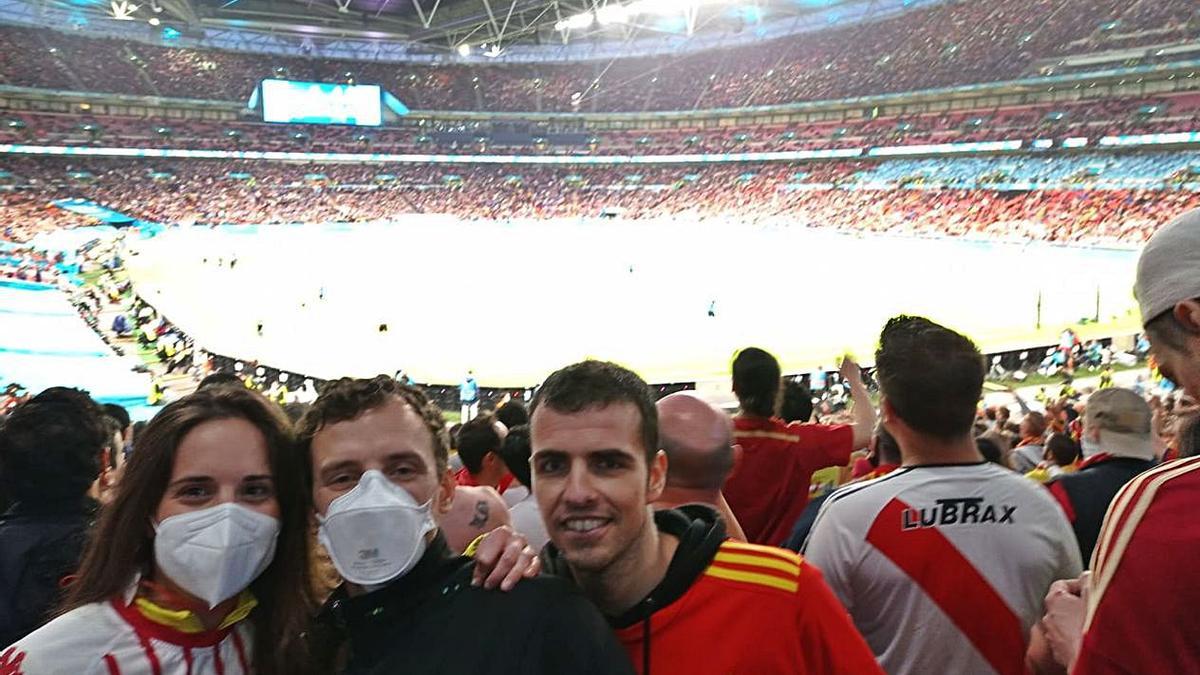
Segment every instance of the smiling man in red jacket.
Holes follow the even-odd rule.
[[[698,504],[655,513],[650,505],[661,496],[667,476],[667,455],[659,449],[657,413],[646,383],[634,373],[610,363],[587,361],[557,371],[544,382],[533,402],[531,424],[533,489],[551,541],[543,552],[548,571],[572,578],[608,619],[640,675],[685,675],[849,673],[868,675],[881,672],[867,646],[817,570],[798,555],[781,549],[730,541],[713,509]]]

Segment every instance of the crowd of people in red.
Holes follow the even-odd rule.
[[[856,173],[873,167],[869,162],[805,164],[733,164],[700,166],[560,167],[470,165],[298,164],[261,161],[91,159],[86,161],[24,158],[5,163],[12,176],[1,180],[14,188],[0,193],[0,215],[7,239],[26,240],[39,232],[82,224],[86,219],[51,205],[56,199],[86,199],[141,220],[173,224],[239,224],[359,222],[394,218],[413,213],[446,214],[468,219],[572,218],[612,215],[630,219],[680,218],[840,229],[848,232],[1012,238],[1069,243],[1139,243],[1165,221],[1200,204],[1200,192],[1171,189],[1050,189],[1001,191],[981,189],[868,189],[853,182]]]
[[[851,115],[846,120],[788,124],[766,124],[735,128],[686,128],[613,131],[576,126],[522,125],[521,142],[504,142],[515,134],[495,134],[491,123],[456,124],[432,122],[417,124],[407,121],[370,129],[342,126],[261,123],[241,120],[224,122],[84,114],[13,112],[0,119],[0,142],[27,144],[280,151],[491,154],[652,154],[762,152],[1016,139],[1085,137],[1093,139],[1109,135],[1161,133],[1200,130],[1200,95],[1185,94],[1150,98],[1120,98],[874,118]],[[554,141],[555,133],[570,132],[577,140],[570,144]]]
[[[563,65],[403,65],[176,48],[17,27],[0,27],[0,83],[65,90],[246,101],[260,79],[279,76],[312,81],[348,81],[380,84],[415,110],[643,111],[754,106],[905,91],[1007,79],[1026,74],[1035,60],[1072,53],[1170,42],[1195,35],[1194,5],[1186,0],[1126,2],[1117,0],[1003,0],[989,3],[950,2],[914,9],[895,16],[753,45],[663,57],[633,58]]]

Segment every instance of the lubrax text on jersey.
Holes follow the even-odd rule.
[[[902,530],[908,530],[927,527],[991,523],[1002,524],[1011,524],[1017,507],[1003,504],[984,504],[984,498],[949,498],[936,500],[934,506],[929,508],[907,508],[902,513]]]

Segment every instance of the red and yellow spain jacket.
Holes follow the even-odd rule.
[[[777,548],[725,540],[724,529],[711,509],[692,505],[655,514],[659,530],[681,540],[664,579],[643,601],[620,617],[609,618],[638,675],[735,675],[882,674],[874,656],[838,600],[825,583],[819,570],[795,553]]]

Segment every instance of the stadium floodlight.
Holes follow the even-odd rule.
[[[595,13],[596,22],[601,25],[605,26],[625,22],[632,14],[628,6],[616,4],[612,4],[597,9]]]
[[[471,53],[471,46],[466,42],[459,44],[456,48],[457,53],[462,57],[468,57]]]
[[[700,4],[700,0],[640,0],[630,7],[638,13],[651,14],[664,17],[675,15],[691,10],[695,10],[696,6]]]
[[[589,28],[596,22],[596,16],[591,12],[584,12],[570,16],[565,19],[556,22],[555,27],[557,31],[576,30],[581,30]]]
[[[641,15],[653,15],[667,17],[676,15],[693,16],[700,5],[725,3],[729,0],[636,0],[632,2],[621,4],[614,2],[596,9],[593,15],[587,12],[571,16],[556,23],[555,28],[560,31],[575,28],[589,28],[593,21],[604,26],[631,21]]]
[[[131,4],[128,0],[112,0],[110,4],[113,18],[119,20],[133,20],[133,13],[139,9],[139,6]]]

